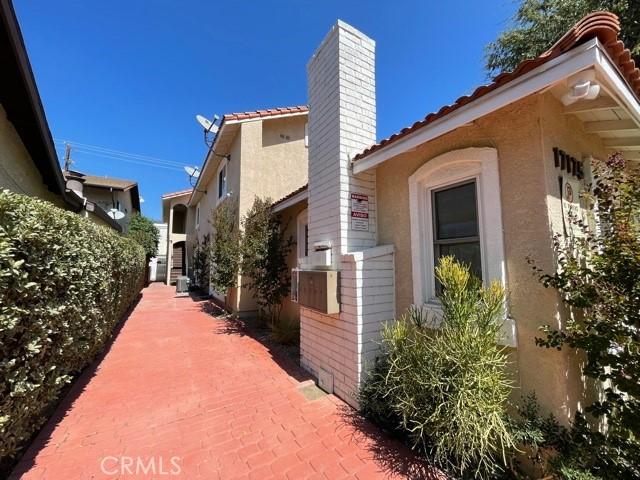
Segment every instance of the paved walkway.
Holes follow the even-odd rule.
[[[426,476],[424,468],[400,445],[388,439],[338,399],[330,395],[309,401],[300,390],[310,378],[290,360],[273,354],[264,346],[228,321],[217,319],[206,313],[208,303],[185,298],[174,298],[174,289],[154,283],[143,292],[142,299],[119,332],[104,357],[82,375],[16,468],[11,478],[66,480],[91,478],[220,479],[332,479],[422,478]]]

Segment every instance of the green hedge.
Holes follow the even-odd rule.
[[[0,191],[0,351],[0,467],[16,455],[34,433],[42,426],[65,385],[99,353],[142,288],[145,259],[143,248],[132,240],[123,237],[109,228],[97,225],[77,214],[65,211],[47,202],[5,191]]]

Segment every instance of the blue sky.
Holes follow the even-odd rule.
[[[13,0],[53,136],[57,141],[66,140],[167,160],[176,165],[201,165],[206,152],[201,130],[194,117],[197,113],[209,115],[306,103],[306,61],[338,17],[355,26],[377,41],[377,92],[378,138],[384,138],[486,82],[483,58],[485,45],[506,27],[517,5],[511,0],[385,1],[284,0],[253,2],[201,0],[111,0],[107,2]],[[143,213],[157,220],[161,215],[160,194],[189,187],[188,179],[181,169],[142,165],[77,151],[73,154],[76,170],[137,180],[144,200]],[[64,147],[59,143],[58,155],[62,158]]]

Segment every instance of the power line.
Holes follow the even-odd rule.
[[[143,163],[158,166],[171,167],[181,170],[185,162],[180,162],[158,158],[149,155],[137,154],[127,152],[110,148],[99,146],[70,141],[65,141],[56,139],[55,142],[62,145],[69,144],[77,151],[97,156],[136,163],[145,162]]]
[[[101,158],[121,161],[135,164],[165,169],[176,171],[183,171],[183,168],[177,166],[171,165],[166,165],[157,163],[153,163],[148,161],[113,156],[96,152],[86,151],[82,151],[78,149],[74,149],[76,153],[80,153],[84,155],[88,155],[95,156]]]

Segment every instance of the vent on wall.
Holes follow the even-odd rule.
[[[332,394],[334,387],[334,383],[333,374],[321,368],[318,375],[318,386],[327,393]]]

